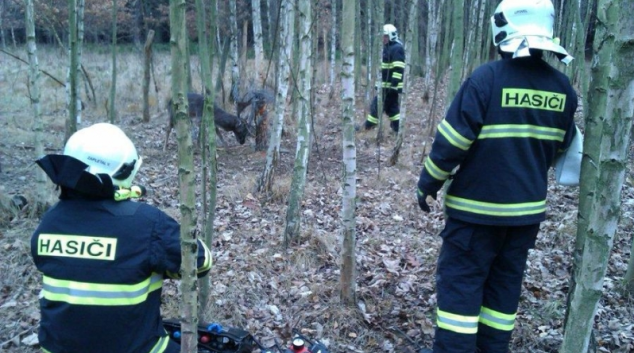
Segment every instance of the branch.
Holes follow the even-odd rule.
[[[46,75],[55,81],[60,85],[65,88],[65,84],[61,81],[53,76],[45,70],[39,69],[39,71]],[[0,49],[0,52],[2,52],[16,59],[17,60],[22,62],[28,65],[29,63],[23,59],[3,49]]]

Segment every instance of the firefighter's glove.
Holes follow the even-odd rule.
[[[424,192],[419,189],[417,189],[417,198],[420,209],[425,212],[428,213],[430,212],[430,208],[428,204],[427,203],[427,197],[430,196],[435,200],[436,198],[436,193],[428,193]]]

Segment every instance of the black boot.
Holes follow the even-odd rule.
[[[398,120],[394,121],[391,121],[390,124],[391,129],[396,133],[398,133],[400,124],[400,121]]]

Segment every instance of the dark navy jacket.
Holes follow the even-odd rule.
[[[386,88],[396,90],[400,93],[403,88],[403,78],[405,67],[405,55],[403,45],[398,41],[391,41],[383,46],[381,69],[383,88]]]
[[[539,58],[502,59],[482,65],[464,82],[452,103],[445,118],[439,125],[430,155],[426,160],[417,186],[422,192],[435,193],[451,175],[452,179],[445,195],[446,214],[450,217],[472,223],[490,225],[525,225],[539,223],[545,219],[548,170],[558,153],[568,148],[575,134],[573,117],[577,107],[577,95],[566,76]]]
[[[176,221],[155,207],[135,201],[67,199],[60,201],[46,213],[31,239],[31,251],[36,266],[43,275],[43,287],[40,295],[41,317],[39,341],[44,351],[55,353],[159,353],[165,351],[169,340],[163,327],[160,312],[162,282],[165,276],[178,277],[181,263],[180,228]],[[199,276],[205,275],[211,267],[211,252],[198,240],[198,266]]]

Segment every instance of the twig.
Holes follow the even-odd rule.
[[[63,82],[56,78],[46,71],[42,69],[39,69],[39,71],[46,75],[55,81],[60,85],[65,88],[65,84]],[[0,49],[0,51],[16,59],[17,60],[22,62],[26,64],[30,64],[28,62],[21,58],[3,49]]]

